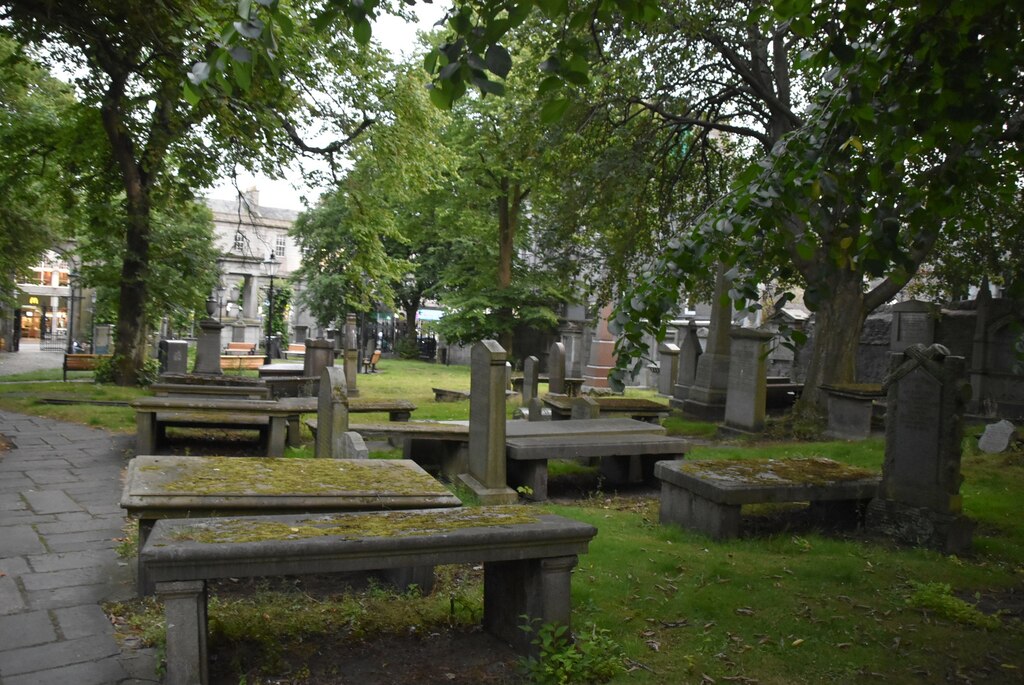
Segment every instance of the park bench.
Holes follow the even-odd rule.
[[[282,401],[237,399],[194,396],[170,397],[142,397],[131,403],[136,412],[137,440],[136,454],[154,454],[168,427],[243,429],[259,431],[266,448],[267,456],[278,457],[283,455],[286,441],[291,438],[293,445],[297,439],[297,432],[289,434],[289,419],[293,418],[296,425],[298,421],[297,409]]]
[[[211,456],[197,457],[139,455],[129,462],[120,505],[132,517],[138,519],[138,542],[141,549],[157,520],[168,518],[192,518],[213,516],[439,508],[460,506],[460,500],[413,462],[405,460],[327,459],[285,459]],[[140,563],[138,577],[139,594],[151,594],[153,589]]]
[[[815,519],[835,523],[856,523],[868,501],[875,497],[880,481],[879,476],[863,469],[855,468],[824,458],[796,458],[775,460],[708,460],[677,462],[658,462],[655,466],[655,477],[661,481],[660,523],[670,523],[701,532],[715,539],[736,538],[739,533],[742,506],[750,504],[808,502],[817,512]]]
[[[222,355],[220,358],[220,366],[221,370],[226,371],[259,370],[264,363],[264,358],[257,355],[239,355],[235,356],[229,355]]]
[[[536,514],[526,508],[511,506],[280,516],[165,519],[157,522],[139,554],[165,608],[167,685],[207,683],[207,581],[217,579],[419,568],[443,564],[482,563],[484,571],[483,628],[525,653],[536,652],[531,635],[520,628],[526,621],[569,625],[571,617],[571,571],[598,531],[592,526],[555,515]]]
[[[256,350],[255,344],[243,342],[229,342],[225,348],[224,355],[254,355]]]
[[[305,354],[305,345],[292,343],[288,345],[288,346],[284,353],[285,358],[302,358]]]
[[[67,375],[68,371],[94,371],[98,363],[101,359],[110,358],[110,354],[94,354],[74,353],[72,354],[65,354],[63,360],[63,381],[67,382]]]
[[[363,357],[362,361],[363,373],[376,373],[377,369],[376,366],[381,357],[381,350],[376,350],[368,357]]]

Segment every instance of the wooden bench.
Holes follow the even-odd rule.
[[[284,353],[285,358],[303,358],[305,354],[305,345],[292,343],[288,345],[288,346]]]
[[[537,501],[547,500],[548,480],[548,460],[553,459],[584,460],[599,459],[603,477],[611,484],[641,482],[653,479],[655,463],[663,459],[683,459],[688,445],[684,439],[662,435],[637,433],[633,434],[608,434],[556,435],[510,438],[506,440],[506,450],[508,482],[511,487],[523,486],[528,489],[528,497]]]
[[[725,539],[738,537],[742,505],[762,503],[808,502],[820,512],[818,518],[824,521],[843,522],[856,522],[864,506],[876,495],[881,477],[866,470],[852,467],[824,458],[797,458],[774,460],[709,460],[678,462],[657,462],[654,475],[661,481],[660,521],[699,531],[715,539]]]
[[[571,571],[598,531],[592,526],[555,515],[535,514],[525,507],[511,506],[285,516],[166,519],[157,522],[139,555],[163,602],[166,618],[166,684],[175,685],[207,683],[207,581],[212,579],[417,568],[446,564],[481,563],[484,569],[483,628],[525,653],[535,653],[532,636],[519,628],[526,621],[571,625]]]
[[[230,342],[225,346],[224,355],[254,355],[256,350],[255,344],[243,342]]]
[[[377,370],[376,366],[381,357],[381,350],[375,350],[370,357],[363,357],[362,361],[363,373],[376,373]]]
[[[154,454],[168,427],[243,429],[259,431],[266,448],[266,455],[272,457],[283,456],[286,443],[290,437],[294,445],[298,433],[289,434],[289,418],[298,423],[297,410],[283,401],[205,398],[199,396],[169,397],[140,398],[131,403],[136,413],[137,443],[136,454]]]
[[[113,355],[105,354],[91,354],[76,353],[72,354],[65,354],[63,360],[63,381],[67,382],[67,375],[68,371],[94,371],[98,363],[101,359],[109,358]]]
[[[413,462],[407,460],[287,459],[210,456],[195,457],[139,455],[129,462],[120,505],[130,516],[138,519],[139,549],[144,545],[156,521],[166,518],[188,518],[230,515],[270,514],[439,508],[460,506],[460,500]],[[139,563],[138,581],[140,594],[152,594],[152,584],[147,582],[144,567]]]
[[[256,355],[222,355],[220,358],[220,368],[225,371],[258,370],[264,363],[264,357]]]

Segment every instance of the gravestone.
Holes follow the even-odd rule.
[[[704,420],[717,421],[724,417],[728,389],[731,341],[730,334],[732,315],[731,301],[727,296],[730,285],[725,276],[725,268],[720,264],[717,271],[715,288],[712,303],[711,318],[705,350],[698,359],[693,383],[687,393],[687,397],[683,402],[683,411]]]
[[[729,367],[728,387],[724,418],[726,427],[743,432],[758,432],[764,429],[766,404],[767,366],[767,345],[773,336],[772,332],[745,328],[736,328],[731,331],[731,356]]]
[[[596,399],[590,396],[583,396],[573,399],[571,407],[571,419],[580,420],[597,419],[600,415],[600,406]]]
[[[224,375],[220,365],[221,341],[221,331],[223,327],[217,320],[208,317],[199,321],[200,333],[198,338],[195,363],[193,369],[193,373],[207,375]]]
[[[614,305],[608,304],[598,312],[594,332],[590,342],[590,351],[587,364],[583,372],[583,390],[598,389],[606,389],[610,387],[608,377],[610,372],[616,365],[616,357],[615,352],[616,336],[609,330],[609,320],[614,317]]]
[[[535,396],[531,400],[528,406],[528,421],[541,421],[550,419],[550,411],[545,407],[543,402],[539,397]]]
[[[987,425],[983,434],[979,440],[978,446],[980,450],[986,453],[1000,453],[1006,450],[1015,433],[1015,429],[1014,424],[1006,420]]]
[[[903,543],[926,547],[952,554],[960,554],[970,549],[974,524],[962,514],[961,477],[960,473],[963,412],[970,395],[970,387],[964,379],[965,363],[962,357],[949,356],[949,351],[941,345],[926,346],[918,344],[890,356],[890,371],[883,384],[887,392],[886,443],[882,479],[878,494],[868,507],[867,524],[871,530]]]
[[[678,374],[680,347],[673,343],[663,343],[659,345],[658,351],[660,360],[658,379],[658,394],[665,396],[670,396],[674,393],[674,388]]]
[[[112,326],[109,324],[98,324],[94,327],[93,350],[94,354],[106,354],[110,353],[112,334]]]
[[[342,434],[342,458],[349,459],[369,459],[369,451],[362,436],[358,432],[352,431],[347,431]]]
[[[348,386],[348,397],[358,397],[358,392],[356,380],[358,375],[359,353],[358,348],[356,314],[348,313],[344,329],[344,371]]]
[[[160,350],[159,357],[161,374],[186,374],[188,371],[187,367],[188,355],[188,342],[185,340],[160,340],[159,345]]]
[[[323,369],[320,382],[317,411],[317,427],[314,454],[315,458],[342,458],[345,454],[344,434],[348,431],[349,419],[346,376],[341,368],[330,366]]]
[[[505,368],[507,352],[495,340],[485,340],[475,344],[471,351],[471,379],[468,458],[469,472],[458,477],[476,494],[482,504],[507,504],[517,502],[518,495],[507,486],[505,444],[506,415],[505,408]]]
[[[911,300],[895,304],[892,308],[892,322],[890,330],[890,352],[902,352],[913,344],[931,345],[935,340],[935,323],[937,315],[937,308],[932,304],[916,300]]]
[[[560,342],[555,342],[550,346],[548,358],[548,392],[558,394],[564,394],[566,386],[565,381],[566,376],[565,371],[565,352],[564,345]]]
[[[305,339],[305,349],[303,359],[303,376],[310,378],[321,378],[323,370],[328,367],[334,366],[334,346],[333,341],[322,339]]]
[[[672,397],[669,405],[676,409],[682,409],[685,401],[694,382],[699,359],[702,353],[701,345],[698,334],[699,324],[694,320],[689,320],[684,327],[677,328],[677,336],[679,340],[679,349],[677,375],[675,376]]]
[[[539,361],[537,357],[530,355],[524,361],[524,372],[522,391],[522,402],[523,406],[529,407],[532,399],[538,396],[539,368]]]

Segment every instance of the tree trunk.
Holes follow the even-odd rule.
[[[501,192],[497,199],[499,226],[499,259],[497,273],[497,287],[500,292],[511,287],[515,237],[518,225],[520,204],[525,195],[520,193],[519,183],[510,183],[507,178],[503,178],[500,185]],[[502,307],[498,313],[498,321],[509,323],[501,327],[499,343],[510,357],[512,353],[513,332],[512,327],[513,313],[509,307]]]
[[[402,304],[407,324],[405,335],[407,342],[411,349],[418,349],[418,337],[416,327],[416,318],[419,308],[420,302],[420,298],[403,300]]]
[[[861,274],[845,270],[835,274],[827,286],[830,295],[815,312],[815,323],[812,349],[802,394],[795,408],[797,414],[816,413],[825,409],[827,394],[820,390],[821,384],[851,383],[855,381],[856,357],[862,328],[868,312],[865,306]]]

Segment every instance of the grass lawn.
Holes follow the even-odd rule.
[[[619,666],[610,683],[1024,683],[1024,515],[1024,453],[982,454],[971,437],[964,439],[962,495],[966,514],[977,522],[973,554],[962,559],[895,545],[854,532],[820,531],[799,507],[751,507],[740,539],[721,543],[677,528],[658,525],[658,497],[652,489],[617,493],[593,489],[585,496],[534,507],[594,524],[600,531],[573,575],[574,623],[584,648],[594,634],[621,648],[604,650]],[[210,605],[218,652],[239,663],[234,682],[333,682],[325,675],[311,670],[310,645],[343,651],[347,640],[379,635],[406,636],[412,623],[421,634],[478,621],[482,604],[479,574],[445,568],[431,597],[399,596],[380,591],[322,596],[276,590],[244,597],[219,597]],[[672,433],[701,438],[689,457],[707,459],[822,456],[879,471],[884,453],[883,440],[806,442],[774,440],[719,440],[712,426],[674,416],[666,421]],[[469,390],[468,368],[383,359],[380,373],[358,376],[360,397],[408,399],[418,404],[413,419],[466,419],[469,402],[436,403],[431,388]],[[86,399],[131,398],[145,391],[59,383],[0,384],[0,408],[131,431],[132,416],[89,404],[70,407],[37,404],[39,398],[62,392]],[[142,601],[109,609],[155,641],[159,639],[161,613]],[[583,670],[570,647],[555,652],[577,677]],[[256,641],[262,658],[240,660],[238,651]],[[581,468],[552,469],[553,479],[578,477]]]

